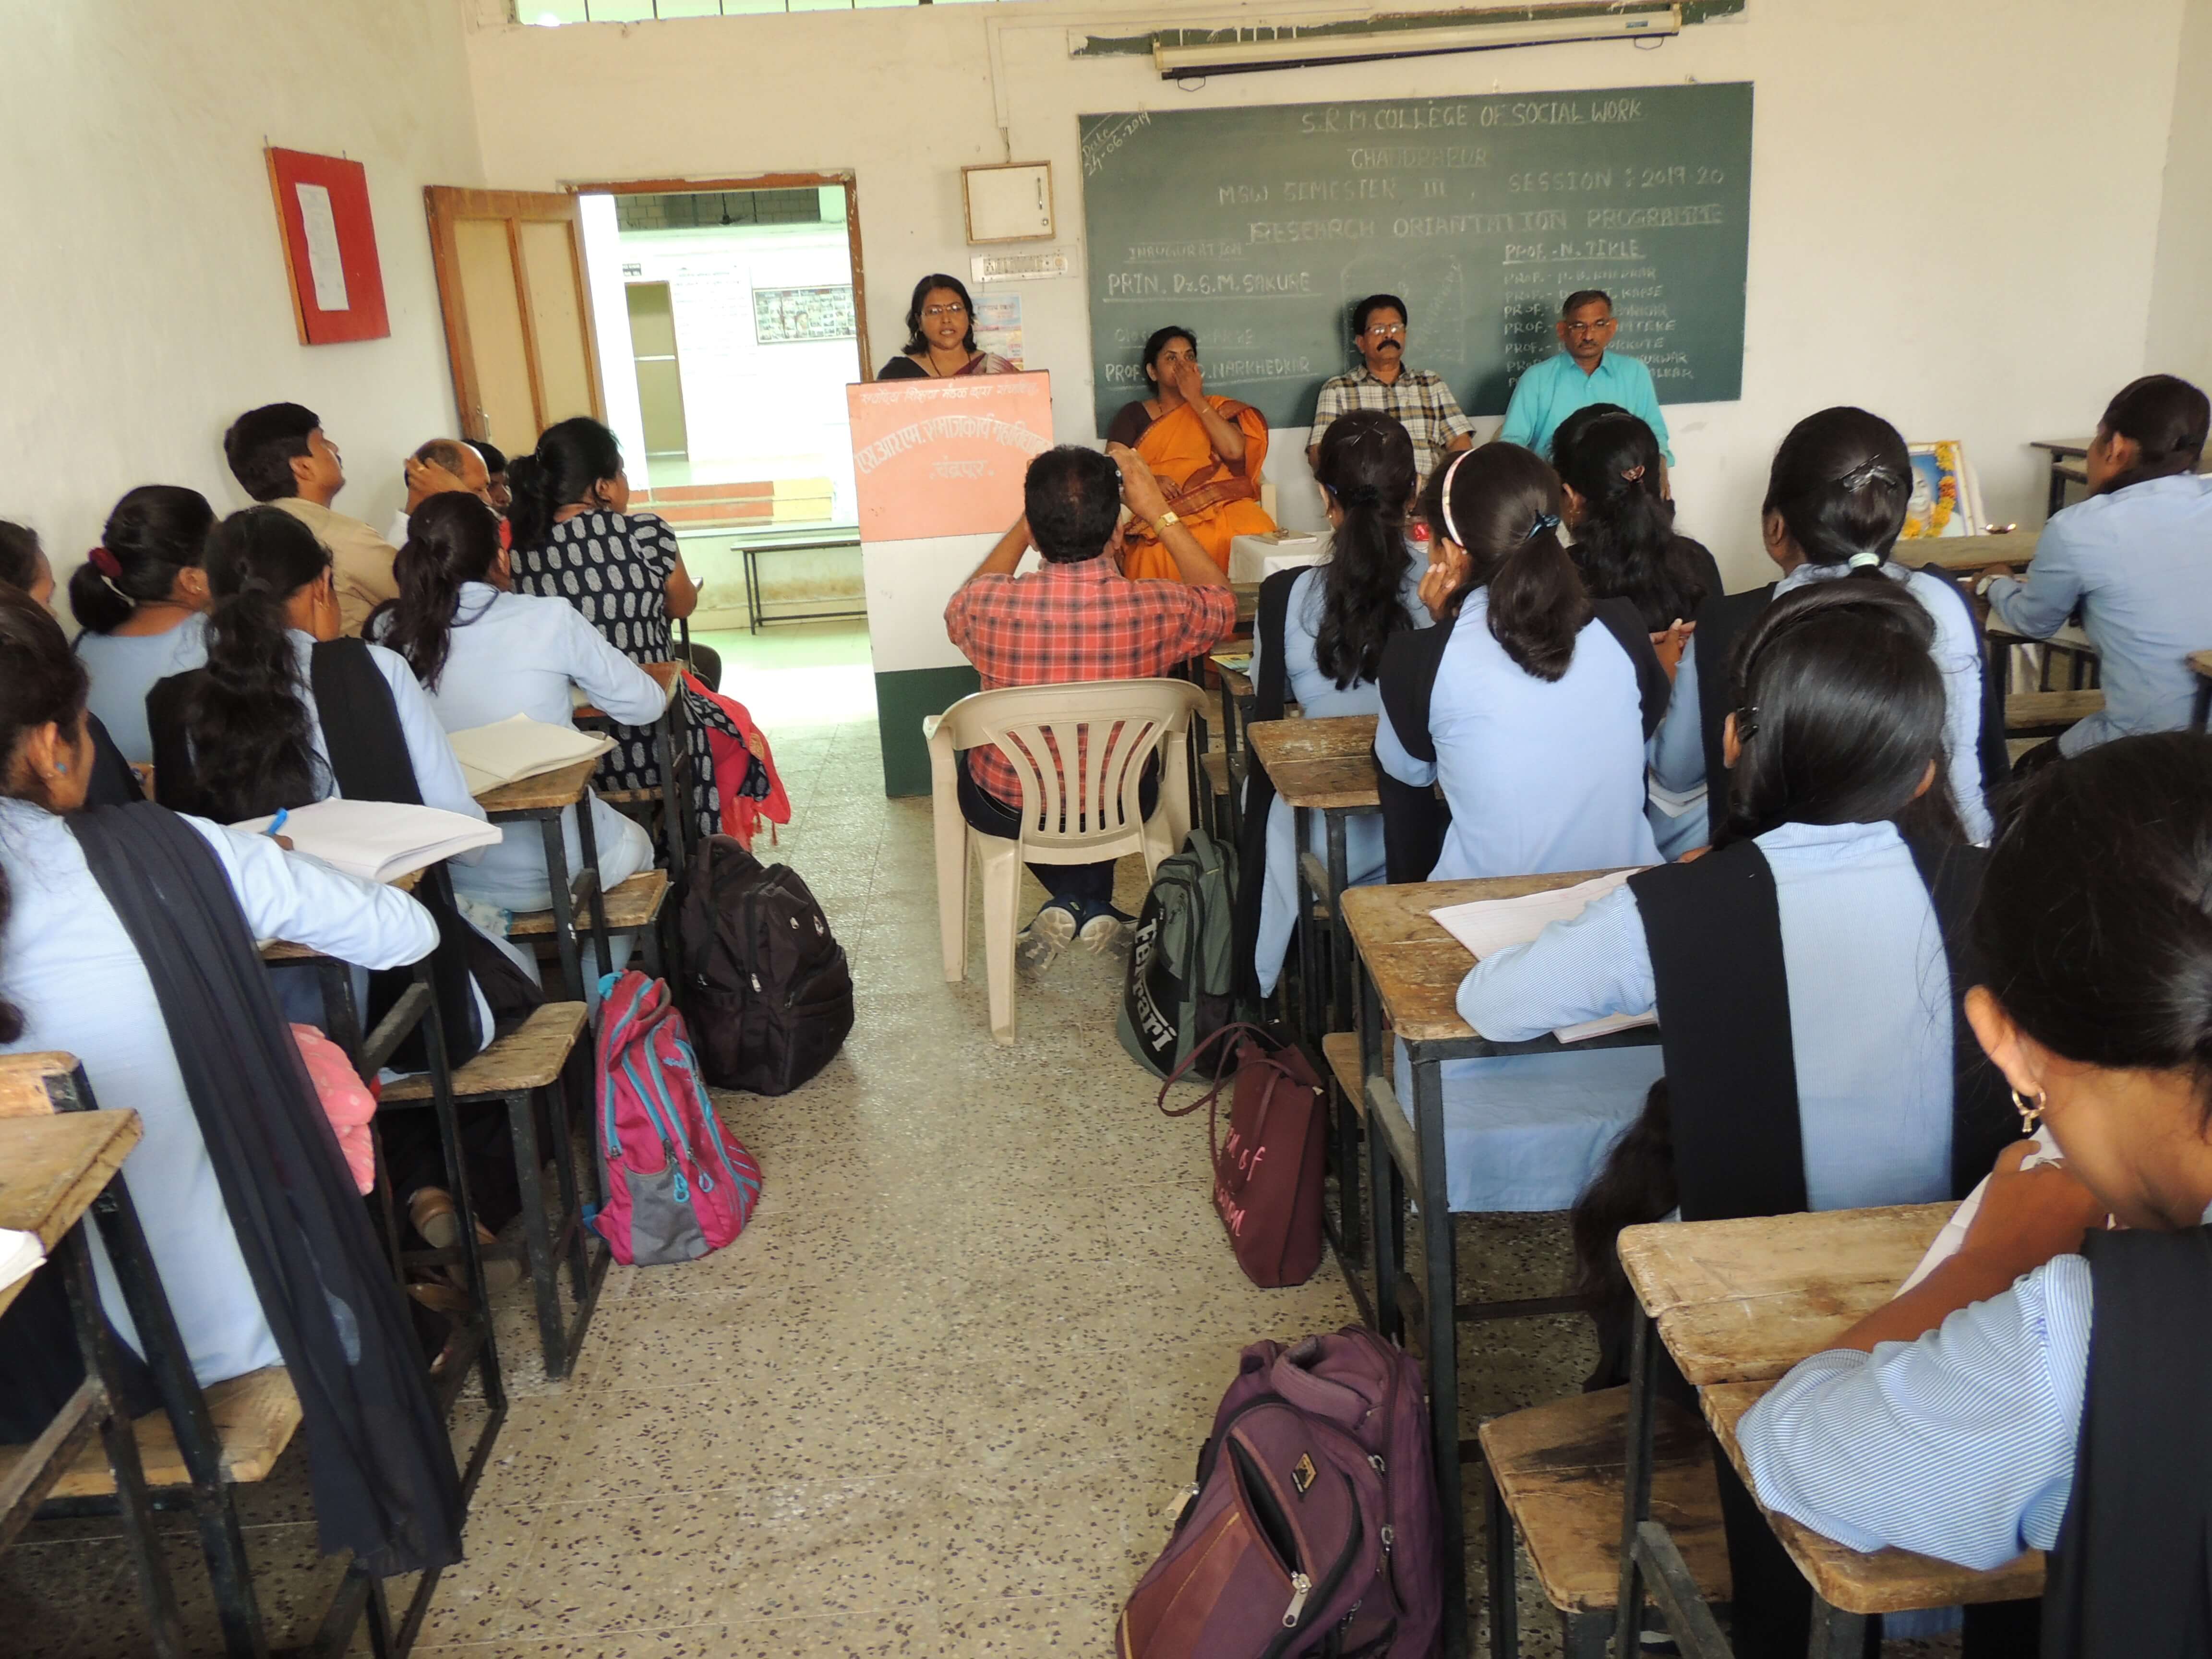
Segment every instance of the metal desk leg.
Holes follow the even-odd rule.
[[[1402,1341],[1402,1328],[1398,1288],[1402,1206],[1399,1173],[1380,1119],[1381,1106],[1370,1095],[1365,1101],[1366,1151],[1370,1214],[1373,1236],[1371,1263],[1374,1278],[1373,1322],[1376,1331],[1388,1341]],[[1367,1079],[1382,1068],[1380,1007],[1364,969],[1358,971],[1356,1001],[1359,1041],[1359,1085],[1364,1092]]]
[[[1444,1605],[1443,1659],[1465,1659],[1468,1650],[1465,1547],[1459,1443],[1455,1260],[1443,1136],[1441,1063],[1414,1048],[1412,1057],[1414,1127],[1419,1150],[1432,1450],[1442,1514],[1442,1589]]]
[[[435,994],[429,957],[415,965],[415,979],[428,998],[422,1018],[435,1118],[449,1194],[455,1205],[469,1292],[482,1328],[483,1342],[477,1361],[489,1416],[465,1472],[464,1494],[472,1494],[504,1418],[507,1404],[474,1210],[461,1143],[441,1015]]]
[[[2067,479],[2061,469],[2061,458],[2054,454],[2051,458],[2046,517],[2054,516],[2065,506]]]
[[[1652,1476],[1656,1367],[1653,1323],[1639,1305],[1632,1317],[1630,1363],[1630,1389],[1620,1575],[1613,1647],[1614,1659],[1636,1659],[1640,1651],[1644,1595],[1642,1570],[1636,1548],[1638,1527],[1649,1518]]]
[[[105,1242],[123,1297],[152,1370],[191,1481],[190,1496],[228,1655],[261,1659],[270,1651],[230,1486],[221,1471],[222,1442],[196,1380],[125,1182],[113,1180],[90,1208]],[[131,1443],[130,1462],[137,1470],[135,1437],[128,1423],[121,1424],[121,1437]],[[89,1308],[105,1335],[96,1292]],[[111,1437],[108,1449],[112,1458],[118,1446]]]
[[[617,971],[618,965],[611,962],[610,938],[606,919],[605,886],[600,872],[599,854],[596,836],[594,798],[587,786],[577,806],[580,854],[590,880],[586,899],[589,904],[598,978]]]
[[[1489,1618],[1489,1645],[1492,1659],[1518,1659],[1516,1557],[1514,1524],[1493,1473],[1486,1461],[1483,1469],[1486,1537],[1486,1599]]]
[[[1813,1597],[1811,1635],[1808,1650],[1808,1659],[1860,1659],[1865,1649],[1867,1615],[1846,1613],[1830,1605],[1816,1593]]]
[[[178,1605],[153,1525],[151,1508],[133,1427],[120,1408],[123,1384],[112,1335],[104,1316],[82,1217],[60,1240],[56,1267],[63,1273],[79,1346],[88,1373],[103,1396],[93,1407],[100,1418],[99,1431],[114,1480],[132,1566],[138,1583],[158,1659],[185,1659],[187,1650]]]
[[[2200,675],[2197,678],[2193,697],[2191,730],[2201,732],[2206,731],[2209,720],[2212,720],[2212,679]]]
[[[1340,809],[1325,809],[1329,891],[1327,906],[1330,933],[1330,972],[1329,1031],[1348,1029],[1352,1023],[1350,977],[1351,939],[1342,913],[1343,895],[1348,884],[1348,869],[1346,813]]]
[[[1318,945],[1313,916],[1316,896],[1306,873],[1304,851],[1310,839],[1310,814],[1308,809],[1293,807],[1295,931],[1298,945],[1299,981],[1297,1024],[1300,1036],[1318,1051],[1322,1026],[1322,999],[1319,978],[1323,951]]]
[[[759,587],[757,557],[757,549],[747,544],[742,550],[750,634],[757,635],[763,623],[763,608]]]
[[[574,930],[572,899],[565,854],[565,847],[558,812],[538,817],[545,857],[555,939],[568,1000],[581,1002],[585,998],[580,950]]]

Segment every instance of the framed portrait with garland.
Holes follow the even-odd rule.
[[[1923,539],[1976,535],[1984,518],[1978,485],[1961,443],[1954,440],[1908,445],[1914,477],[1902,539]]]

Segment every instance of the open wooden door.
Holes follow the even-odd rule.
[[[593,339],[577,199],[564,193],[480,191],[430,185],[424,194],[456,398],[465,437],[487,440],[513,456],[529,453],[545,427],[575,414],[605,418]]]

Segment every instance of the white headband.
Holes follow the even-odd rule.
[[[1439,492],[1446,535],[1454,544],[1464,548],[1465,543],[1457,532],[1452,518],[1449,499],[1449,490],[1453,477],[1457,468],[1474,451],[1470,448],[1458,452],[1445,471]]]

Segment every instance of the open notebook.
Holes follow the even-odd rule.
[[[0,1291],[3,1291],[34,1271],[46,1259],[40,1240],[35,1233],[9,1229],[0,1229]]]
[[[1564,888],[1512,898],[1480,901],[1432,910],[1434,919],[1480,960],[1510,945],[1534,940],[1550,922],[1573,920],[1591,902],[1618,888],[1634,872],[1624,870]],[[1556,1030],[1553,1034],[1560,1042],[1572,1042],[1624,1030],[1656,1024],[1656,1009],[1634,1015],[1613,1016]]]
[[[502,839],[501,827],[457,813],[419,805],[332,798],[289,812],[280,831],[297,852],[314,856],[345,872],[368,880],[388,882],[461,853],[495,844]],[[264,833],[274,819],[265,816],[230,826],[245,833]]]
[[[538,721],[521,714],[505,720],[449,734],[448,739],[472,794],[481,794],[492,788],[560,769],[604,754],[615,747],[612,738],[579,732],[571,727]]]

